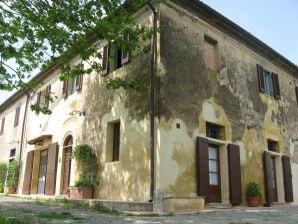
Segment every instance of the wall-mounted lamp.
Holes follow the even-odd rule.
[[[292,143],[293,142],[297,142],[298,140],[298,138],[291,138]]]
[[[37,144],[35,145],[39,146],[43,146],[43,141],[39,141],[35,143]]]
[[[69,115],[74,116],[74,115],[85,116],[86,112],[84,111],[82,111],[74,110],[70,112]]]
[[[259,124],[257,123],[251,123],[253,124],[248,124],[247,127],[247,129],[258,129],[263,127]]]
[[[16,143],[19,144],[19,141],[17,140],[12,140],[7,144],[12,144]]]

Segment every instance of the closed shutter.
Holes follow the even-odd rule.
[[[197,137],[196,148],[196,161],[197,181],[197,192],[198,196],[203,196],[207,197],[208,195],[209,178],[209,174],[208,145],[208,139]]]
[[[129,51],[125,50],[127,51],[122,50],[121,59],[121,65],[122,65],[129,62]],[[122,36],[123,40],[124,41],[128,42],[129,40],[129,35],[127,34]]]
[[[109,48],[108,46],[104,46],[103,51],[102,66],[102,75],[104,75],[108,74],[109,70]]]
[[[274,92],[274,97],[277,99],[281,99],[280,90],[278,76],[276,73],[272,73],[273,86]]]
[[[53,195],[55,194],[56,176],[57,163],[58,153],[58,144],[57,142],[49,145],[48,149],[47,166],[46,180],[45,193],[47,195]]]
[[[33,169],[34,151],[31,151],[27,153],[26,165],[25,169],[23,185],[22,194],[25,195],[29,195],[30,193],[31,187],[32,173]]]
[[[258,78],[259,90],[261,93],[265,93],[265,86],[264,82],[263,67],[261,65],[257,64],[257,72]]]
[[[63,98],[67,98],[68,96],[68,80],[64,80],[63,83],[62,96]]]
[[[265,182],[265,190],[266,202],[266,206],[270,206],[273,201],[273,189],[272,182],[273,184],[272,168],[272,164],[271,155],[269,152],[265,151],[263,155],[264,174]]]
[[[230,198],[230,202],[234,204],[242,203],[242,190],[241,175],[240,156],[240,150],[238,145],[229,144],[228,147],[229,175],[229,182]]]
[[[1,127],[0,134],[1,136],[4,132],[5,118],[2,118]]]
[[[295,87],[296,96],[297,106],[298,104],[298,86]]]
[[[15,114],[14,127],[18,126],[19,122],[20,110],[21,107],[17,107],[19,108],[16,108]]]
[[[283,173],[284,181],[285,199],[286,202],[293,202],[293,193],[292,178],[291,165],[290,161],[290,157],[286,156],[282,156]]]
[[[51,85],[48,85],[46,88],[46,90],[45,95],[46,93],[45,102],[45,107],[48,108],[49,108],[50,97],[51,89]]]
[[[82,90],[83,76],[82,74],[78,75],[76,77],[76,90],[78,91]]]
[[[40,90],[37,94],[36,102],[36,106],[39,107],[40,107],[41,91]]]
[[[65,147],[64,162],[64,166],[63,177],[62,194],[65,195],[69,186],[70,179],[71,163],[71,156],[72,148],[70,147],[66,148]]]

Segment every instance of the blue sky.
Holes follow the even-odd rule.
[[[298,0],[202,0],[203,2],[246,30],[295,64],[298,65]],[[6,100],[12,93],[0,91],[0,103]]]

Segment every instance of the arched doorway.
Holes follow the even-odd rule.
[[[70,134],[65,140],[63,146],[63,156],[64,160],[63,173],[63,178],[62,193],[63,195],[67,193],[66,192],[69,186],[70,182],[71,163],[71,156],[73,144],[73,138]]]

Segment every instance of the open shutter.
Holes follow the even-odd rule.
[[[199,196],[203,196],[207,197],[208,195],[209,175],[209,169],[208,150],[208,140],[204,138],[198,137],[197,136],[196,149],[196,161],[197,181],[197,193]]]
[[[273,184],[272,169],[272,165],[271,154],[267,151],[265,151],[263,155],[264,174],[265,182],[265,190],[266,202],[266,206],[270,206],[273,201],[273,189],[272,182]]]
[[[2,118],[1,127],[0,134],[1,136],[4,132],[5,118],[6,117]]]
[[[274,97],[277,99],[281,99],[280,90],[278,76],[276,73],[272,73],[273,86],[274,92]]]
[[[18,126],[19,122],[19,119],[21,106],[20,106],[16,108],[15,114],[14,127]]]
[[[291,165],[290,161],[290,157],[283,155],[285,156],[282,156],[283,173],[284,181],[285,197],[285,201],[288,202],[293,202],[293,193],[292,178]]]
[[[295,87],[296,96],[297,106],[298,104],[298,86]]]
[[[39,107],[40,107],[41,91],[40,90],[37,94],[36,102],[36,106]]]
[[[48,195],[53,195],[55,194],[56,176],[57,165],[58,151],[58,144],[57,142],[49,145],[48,149],[47,166],[46,180],[45,189],[45,194]]]
[[[241,175],[240,156],[240,150],[238,145],[229,144],[228,147],[229,175],[229,180],[230,198],[230,202],[234,204],[242,203],[242,190]]]
[[[62,96],[63,98],[67,98],[68,96],[68,80],[64,80],[63,83]]]
[[[46,90],[45,95],[46,93],[45,100],[45,107],[48,108],[49,108],[49,99],[51,91],[51,85],[48,85],[46,88]]]
[[[29,195],[30,193],[31,187],[32,173],[33,169],[34,151],[31,151],[27,153],[27,156],[25,169],[23,185],[22,194],[25,195]]]
[[[107,44],[105,47],[104,45],[103,51],[102,66],[102,75],[104,75],[108,74],[109,70],[109,48]]]
[[[129,62],[129,51],[126,51],[122,50],[121,59],[121,65],[122,65]],[[128,42],[129,40],[129,35],[127,34],[122,36],[123,40]]]
[[[76,77],[76,90],[78,91],[82,90],[83,76],[82,74],[78,75]]]
[[[263,67],[261,65],[257,64],[257,70],[258,78],[259,90],[261,93],[265,93],[265,86],[264,82]]]

